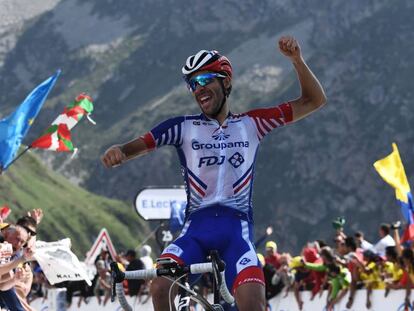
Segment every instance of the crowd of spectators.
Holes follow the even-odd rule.
[[[292,291],[301,311],[304,306],[302,291],[311,291],[311,299],[322,295],[324,289],[328,291],[326,309],[331,311],[339,301],[346,301],[347,308],[352,308],[355,296],[365,292],[366,307],[371,308],[371,290],[383,289],[386,297],[391,290],[402,289],[406,291],[405,304],[409,307],[411,290],[414,286],[414,247],[407,243],[401,244],[399,234],[400,224],[381,224],[378,231],[379,239],[375,244],[365,240],[363,232],[358,231],[350,234],[344,230],[345,219],[339,218],[332,222],[335,231],[328,243],[321,240],[309,241],[298,256],[279,252],[276,242],[266,241],[264,254],[257,253],[262,264],[266,283],[266,296],[268,300],[278,295],[285,296]],[[32,310],[29,303],[35,299],[47,299],[48,291],[52,286],[48,282],[40,266],[35,262],[30,263],[34,250],[34,242],[38,225],[43,216],[42,210],[35,210],[20,218],[15,224],[1,224],[0,263],[0,307],[4,309],[17,310]],[[74,294],[79,296],[78,307],[89,301],[90,297],[95,296],[99,304],[105,305],[110,297],[110,263],[115,260],[127,270],[148,269],[154,267],[150,246],[145,245],[137,252],[131,249],[119,254],[117,258],[111,258],[108,251],[103,250],[95,261],[96,274],[90,287],[83,281],[66,282],[56,285],[67,289],[67,302],[70,307]],[[124,285],[127,295],[135,297],[135,304],[148,302],[150,283],[143,281],[125,281]],[[194,288],[206,296],[211,292],[212,282],[209,275],[203,275]]]
[[[333,310],[335,305],[342,300],[346,300],[346,307],[351,309],[356,295],[365,292],[365,302],[368,309],[372,306],[371,297],[372,289],[384,289],[384,296],[388,296],[390,290],[403,289],[407,292],[405,302],[407,309],[410,304],[411,289],[414,288],[414,253],[412,245],[400,243],[399,229],[401,223],[387,224],[381,224],[378,231],[379,239],[376,243],[372,244],[364,239],[363,232],[345,233],[344,229],[345,219],[339,218],[332,223],[335,229],[331,245],[321,240],[309,242],[302,250],[299,256],[293,256],[288,253],[278,253],[277,244],[273,241],[266,242],[266,255],[257,254],[263,266],[266,283],[266,296],[268,300],[278,295],[287,295],[289,291],[293,292],[300,311],[304,306],[301,293],[306,290],[311,291],[311,300],[322,294],[323,290],[328,290],[326,305],[326,310]],[[365,289],[358,292],[357,289]]]
[[[119,253],[116,258],[111,258],[110,254],[107,250],[103,249],[95,261],[95,267],[96,273],[92,280],[92,285],[90,286],[84,281],[70,281],[64,282],[51,286],[40,267],[35,261],[32,265],[32,269],[34,277],[32,287],[27,299],[30,302],[37,299],[47,300],[48,296],[48,292],[50,288],[66,288],[66,299],[68,308],[72,305],[73,297],[78,296],[77,307],[80,309],[83,303],[88,303],[91,297],[96,297],[98,304],[104,306],[106,305],[110,298],[111,291],[110,268],[110,262],[115,261],[120,262],[122,269],[126,270],[149,269],[155,267],[151,255],[152,250],[149,245],[145,245],[140,248],[139,253],[132,249]],[[130,296],[135,297],[134,304],[146,303],[150,297],[149,294],[149,283],[138,280],[129,280],[124,282],[125,293]]]

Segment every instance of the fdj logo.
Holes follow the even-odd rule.
[[[243,258],[239,263],[240,265],[244,265],[248,264],[251,260],[247,258]]]
[[[209,156],[205,157],[202,157],[200,158],[198,167],[202,167],[203,165],[207,166],[218,165],[222,165],[225,159],[225,156],[219,156],[221,157],[213,156]]]
[[[242,155],[238,152],[237,152],[228,160],[233,167],[237,168],[245,161]]]

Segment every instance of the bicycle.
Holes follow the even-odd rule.
[[[220,258],[217,251],[211,251],[208,257],[209,262],[194,264],[187,266],[180,266],[177,262],[170,258],[163,258],[156,260],[160,268],[149,269],[121,272],[116,262],[111,262],[112,293],[111,302],[118,296],[118,300],[122,308],[126,311],[133,311],[132,307],[127,302],[122,282],[126,279],[133,279],[150,280],[159,277],[165,277],[173,282],[170,288],[170,297],[172,288],[176,283],[179,287],[178,306],[177,311],[190,311],[190,299],[199,304],[207,311],[224,311],[223,307],[220,303],[221,298],[230,305],[234,305],[235,300],[228,290],[224,280],[225,263]],[[203,273],[212,273],[213,277],[213,284],[214,302],[212,304],[205,298],[192,289],[185,278],[190,274],[201,274]],[[168,278],[174,276],[175,280]]]

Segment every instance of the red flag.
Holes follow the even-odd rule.
[[[0,218],[4,221],[9,215],[11,211],[11,210],[7,205],[3,205],[5,206],[0,207]]]
[[[408,225],[404,231],[404,232],[401,238],[400,243],[402,244],[408,241],[413,241],[414,239],[414,224],[410,224],[412,225]]]

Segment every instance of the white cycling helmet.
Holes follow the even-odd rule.
[[[182,68],[182,72],[186,81],[188,81],[188,78],[194,73],[198,71],[205,70],[214,72],[221,73],[227,76],[231,79],[232,77],[232,67],[230,62],[227,57],[220,55],[218,51],[212,50],[211,51],[205,50],[201,50],[194,55],[188,57],[185,64]]]

